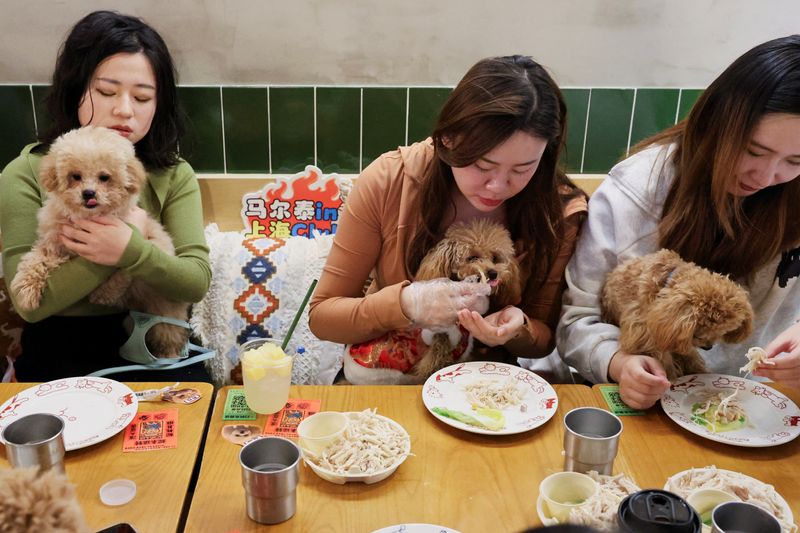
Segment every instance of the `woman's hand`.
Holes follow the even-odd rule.
[[[630,354],[619,351],[612,357],[609,367],[609,377],[620,385],[620,396],[625,403],[635,409],[646,409],[654,405],[660,398],[670,385],[663,367],[659,361],[649,356]]]
[[[461,325],[469,331],[472,336],[488,346],[494,346],[503,345],[517,335],[524,322],[524,314],[521,309],[513,306],[507,306],[503,309],[484,317],[477,312],[465,309],[458,312],[458,318]]]
[[[768,359],[772,364],[761,363],[753,373],[753,375],[763,377],[795,387],[800,389],[800,323],[796,323],[788,328],[764,348]]]
[[[113,266],[119,262],[134,230],[116,216],[102,216],[91,219],[79,219],[70,224],[61,225],[61,242],[66,248],[80,256],[94,263],[102,265]]]
[[[457,314],[461,309],[473,310],[483,313],[488,309],[488,297],[492,288],[486,283],[458,282],[443,278],[433,280],[413,282],[401,290],[400,296],[403,313],[418,327],[427,329],[451,326],[457,324]]]

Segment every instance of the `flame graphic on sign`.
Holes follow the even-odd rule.
[[[265,236],[283,238],[293,235],[312,237],[312,229],[324,233],[335,233],[339,212],[342,202],[336,174],[324,175],[319,168],[309,164],[304,171],[288,177],[276,177],[274,182],[266,185],[257,192],[243,195],[241,214],[247,237]]]

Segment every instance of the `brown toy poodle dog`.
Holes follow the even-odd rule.
[[[57,139],[41,162],[40,171],[41,183],[48,195],[38,214],[38,238],[30,250],[22,259],[10,287],[16,295],[16,304],[26,310],[38,308],[50,273],[75,254],[62,245],[59,237],[62,225],[78,219],[86,219],[104,215],[113,215],[125,219],[130,209],[137,205],[139,189],[146,183],[147,177],[144,167],[136,157],[133,145],[114,131],[100,127],[88,126],[65,133]],[[124,308],[186,320],[189,304],[167,300],[144,282],[132,279],[123,271],[119,270],[89,296],[93,303]],[[159,323],[148,331],[146,339],[151,352],[162,357],[178,356],[187,339],[187,331],[181,327]],[[174,254],[174,248],[170,237],[159,222],[149,217],[143,232],[144,237],[169,254]]]
[[[456,223],[447,230],[444,237],[423,259],[415,276],[415,280],[427,280],[439,278],[448,278],[455,281],[473,281],[487,283],[492,287],[488,310],[482,310],[482,314],[498,311],[508,305],[517,305],[521,298],[522,285],[519,268],[510,234],[504,227],[487,219],[479,219],[466,223]],[[462,331],[455,325],[443,330],[423,330],[422,337],[429,349],[410,371],[423,381],[430,375],[453,362],[452,352],[461,339]],[[464,355],[468,357],[472,339]]]
[[[632,259],[621,264],[607,276],[602,293],[601,305],[604,321],[620,326],[620,349],[628,353],[648,355],[657,359],[664,365],[669,381],[686,374],[706,373],[706,366],[696,347],[710,348],[716,342],[736,343],[744,340],[751,334],[753,326],[753,313],[746,290],[725,276],[712,272],[693,263],[682,260],[678,254],[670,250],[663,249],[657,252]]]
[[[0,469],[0,531],[18,533],[82,533],[90,531],[85,522],[73,487],[66,477],[54,471],[48,471],[37,477],[35,468],[28,469]]]

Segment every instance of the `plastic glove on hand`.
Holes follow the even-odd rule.
[[[456,325],[458,311],[465,309],[476,311],[482,314],[488,311],[491,288],[488,284],[465,281],[460,282],[452,281],[446,278],[440,278],[432,280],[413,282],[401,290],[401,307],[406,316],[412,320],[415,326],[430,329]]]

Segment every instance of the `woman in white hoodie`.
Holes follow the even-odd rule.
[[[634,147],[634,154],[614,167],[590,200],[589,216],[567,270],[568,289],[557,335],[559,354],[588,380],[596,382],[618,381],[623,400],[634,408],[649,408],[669,386],[663,366],[652,357],[620,351],[618,327],[602,321],[598,299],[606,274],[623,261],[664,248],[675,250],[685,259],[735,279],[747,288],[756,317],[754,333],[740,345],[718,345],[702,353],[710,371],[736,375],[749,346],[764,346],[772,365],[761,364],[753,374],[800,387],[800,282],[800,215],[800,138],[800,34],[760,44],[737,59],[703,92],[686,120]]]

